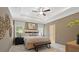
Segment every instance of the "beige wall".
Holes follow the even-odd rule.
[[[0,40],[0,52],[4,52],[9,51],[10,48],[12,44],[12,39],[13,38],[9,37],[9,31],[7,30],[5,34],[5,37],[4,38]],[[9,11],[7,7],[0,7],[0,16],[3,16],[4,18],[5,14],[9,14],[9,16],[11,16]]]
[[[56,28],[55,32],[56,30],[55,35],[55,39],[56,37],[55,41],[58,43],[64,44],[69,41],[77,39],[76,38],[76,33],[78,33],[79,31],[79,26],[75,26],[70,28],[68,27],[67,26],[68,23],[73,19],[79,19],[79,13],[74,13],[76,14],[73,14],[69,16],[56,20],[58,21],[51,22],[47,24],[46,23],[46,28],[49,28],[50,24],[55,24],[55,30]],[[49,37],[49,31],[50,30],[46,29],[46,33],[48,34]],[[52,36],[53,36],[53,35],[52,34]]]

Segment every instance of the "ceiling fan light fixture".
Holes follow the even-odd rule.
[[[40,15],[44,14],[42,13],[44,12],[39,12]]]
[[[45,8],[47,7],[43,8],[45,7],[40,7],[38,8],[36,9],[38,10],[33,10],[33,12],[37,12],[41,15],[46,16],[46,14],[45,13],[51,10],[49,9],[51,8]]]

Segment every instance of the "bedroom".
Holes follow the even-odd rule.
[[[0,46],[1,44],[0,48],[0,51],[19,52],[34,52],[37,50],[40,52],[65,52],[65,48],[66,50],[65,46],[67,42],[72,41],[76,39],[76,35],[78,31],[79,33],[79,26],[71,27],[67,27],[67,24],[71,21],[77,19],[79,19],[79,15],[78,11],[79,13],[79,8],[77,7],[37,7],[39,8],[31,7],[0,7],[0,10],[1,16],[5,17],[7,15],[4,14],[8,14],[10,18],[11,22],[11,24],[10,24],[12,28],[12,33],[10,32],[11,37],[9,37],[8,32],[10,31],[10,27],[7,27],[8,29],[5,30],[7,31],[5,35],[4,35],[1,33],[3,36],[0,35]],[[15,43],[13,45],[13,41],[18,38],[20,39],[24,39],[24,44],[25,42],[24,46],[23,44],[14,45]],[[32,48],[33,48],[36,47],[36,50],[35,49],[29,50],[27,49]],[[6,27],[6,26],[4,26],[3,30]],[[40,47],[37,46],[44,46],[40,48]],[[38,44],[34,43],[36,42],[40,44]],[[52,47],[48,48],[50,44],[50,46]],[[6,36],[7,38],[5,41]],[[1,46],[3,45],[4,47]],[[5,19],[7,18],[3,18]],[[8,22],[7,24],[9,24]],[[3,32],[5,32],[4,30]],[[8,40],[9,38],[9,42]],[[22,41],[21,43],[23,43]],[[44,43],[41,43],[42,42]]]

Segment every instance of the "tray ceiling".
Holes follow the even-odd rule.
[[[37,12],[36,14],[36,12],[32,12],[33,9],[34,11],[35,7],[9,7],[10,12],[12,16],[13,20],[24,21],[30,22],[43,23],[47,23],[51,21],[53,21],[57,19],[68,15],[79,11],[79,8],[75,8],[75,10],[73,6],[73,8],[67,7],[49,7],[51,11],[44,13],[47,15],[45,16],[41,15]],[[76,11],[76,9],[77,9],[77,10]],[[74,11],[73,12],[73,10],[74,10]]]

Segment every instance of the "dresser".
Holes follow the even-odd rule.
[[[66,52],[79,52],[79,44],[76,43],[76,40],[69,42],[67,42],[66,47]]]

